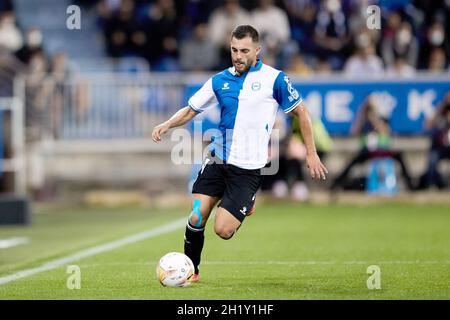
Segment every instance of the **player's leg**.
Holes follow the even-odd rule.
[[[184,252],[193,262],[195,269],[195,274],[199,274],[199,266],[201,259],[201,254],[204,243],[204,231],[206,223],[212,210],[220,198],[199,194],[193,194],[192,209],[187,222],[184,240]]]
[[[229,239],[234,235],[241,225],[246,216],[247,216],[253,207],[256,199],[256,194],[262,182],[261,169],[251,170],[246,170],[228,164],[226,168],[227,176],[227,183],[225,191],[216,213],[214,228],[217,235],[218,235],[223,239]]]
[[[204,243],[204,228],[211,212],[214,207],[223,194],[225,189],[225,184],[221,164],[216,164],[211,158],[207,157],[192,188],[193,199],[192,204],[192,209],[187,222],[184,240],[184,250],[186,255],[189,256],[194,264],[196,277],[198,277],[202,250]]]
[[[219,207],[216,212],[215,223],[214,227],[215,233],[223,239],[227,240],[232,238],[232,237],[236,232],[240,226],[242,222],[239,220],[231,213],[226,209],[222,207]]]

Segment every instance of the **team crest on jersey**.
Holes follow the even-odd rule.
[[[259,82],[253,82],[252,85],[252,89],[253,91],[257,91],[261,89],[261,83]]]
[[[283,78],[287,85],[287,89],[290,94],[290,95],[288,98],[291,103],[294,100],[298,100],[299,96],[299,94],[297,90],[293,87],[291,82],[287,75]]]
[[[227,83],[226,81],[223,85],[222,90],[226,90],[230,89],[228,81]]]

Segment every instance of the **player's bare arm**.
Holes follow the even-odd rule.
[[[165,133],[170,129],[176,127],[181,126],[185,124],[194,118],[198,113],[193,110],[189,107],[184,107],[175,113],[171,118],[164,122],[158,125],[153,129],[152,136],[153,141],[157,142],[161,141],[161,135]]]
[[[306,163],[309,170],[310,174],[313,179],[320,179],[325,180],[328,172],[327,168],[323,165],[317,153],[313,136],[311,119],[310,118],[309,113],[303,101],[291,112],[299,118],[299,122],[301,131],[304,141],[307,153],[306,158]]]

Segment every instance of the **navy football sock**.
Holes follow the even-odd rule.
[[[194,265],[195,269],[195,273],[198,274],[199,272],[199,266],[201,258],[201,253],[203,248],[204,242],[204,227],[193,227],[188,221],[186,228],[184,240],[184,252],[192,261]]]

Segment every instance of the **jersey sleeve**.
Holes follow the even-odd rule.
[[[218,102],[213,89],[212,82],[212,78],[211,78],[189,99],[188,104],[190,108],[199,113],[210,107],[217,106]]]
[[[288,76],[284,72],[280,72],[276,79],[274,83],[273,94],[274,98],[285,113],[289,113],[290,111],[294,110],[297,105],[299,105],[302,100],[302,98],[298,91],[294,88]]]

